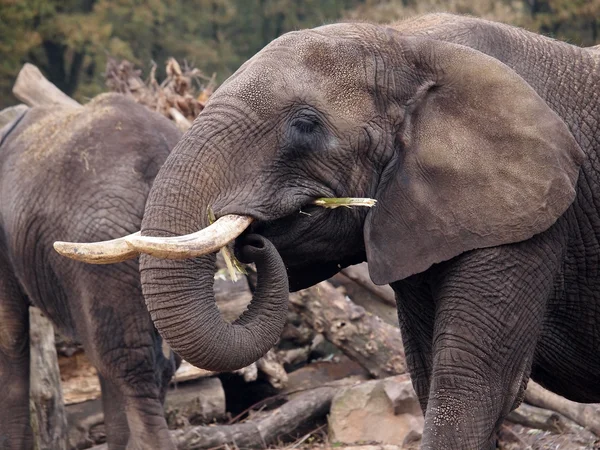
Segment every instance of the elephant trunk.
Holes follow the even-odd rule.
[[[258,284],[248,309],[233,323],[225,322],[216,305],[213,287],[216,266],[214,253],[190,259],[180,260],[160,259],[147,255],[140,256],[140,268],[142,287],[148,310],[157,329],[174,351],[195,366],[212,371],[231,371],[247,366],[264,355],[278,340],[286,320],[289,291],[286,270],[279,253],[269,241],[258,235],[243,236],[240,248],[240,257],[245,262],[255,262],[258,274]],[[155,236],[169,236],[187,234],[192,230],[205,227],[207,223],[206,211],[210,202],[191,191],[189,181],[182,180],[181,173],[172,173],[178,165],[174,157],[157,178],[149,197],[142,226],[142,235]]]

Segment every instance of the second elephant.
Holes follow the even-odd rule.
[[[165,357],[162,350],[162,341],[151,321],[142,297],[137,260],[116,265],[91,266],[62,258],[52,250],[53,241],[67,237],[95,241],[115,238],[139,228],[148,192],[160,167],[181,135],[170,121],[121,95],[101,95],[82,108],[37,107],[30,110],[16,123],[9,127],[0,147],[0,396],[0,449],[32,449],[32,435],[29,419],[29,362],[28,309],[30,302],[41,309],[63,333],[80,341],[100,377],[109,449],[173,448],[163,413],[162,403],[167,385],[176,367],[175,354]]]

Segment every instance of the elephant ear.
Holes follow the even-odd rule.
[[[369,213],[365,227],[365,241],[371,278],[378,284],[387,284],[426,270],[433,264],[447,260],[469,250],[522,241],[549,228],[574,200],[579,168],[584,155],[565,123],[518,74],[498,60],[470,48],[438,41],[412,38],[409,51],[403,50],[408,65],[419,72],[419,78],[427,80],[409,102],[402,132],[398,137],[397,155],[383,173],[376,196],[378,203]]]

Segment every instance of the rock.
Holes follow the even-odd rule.
[[[333,399],[328,421],[330,438],[330,442],[345,444],[374,443],[406,446],[420,439],[423,431],[424,421],[417,397],[413,389],[409,376],[405,374],[398,376],[364,382],[340,391]]]

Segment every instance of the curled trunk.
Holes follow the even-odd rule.
[[[236,321],[229,323],[222,318],[215,302],[213,287],[215,268],[215,258],[213,254],[190,260],[177,261],[161,260],[145,255],[141,257],[142,283],[147,306],[155,325],[172,349],[195,366],[212,371],[231,371],[247,366],[261,357],[277,342],[286,320],[288,295],[288,283],[284,265],[277,251],[269,241],[258,235],[244,237],[241,254],[245,262],[255,262],[258,272],[258,285],[250,305]]]

